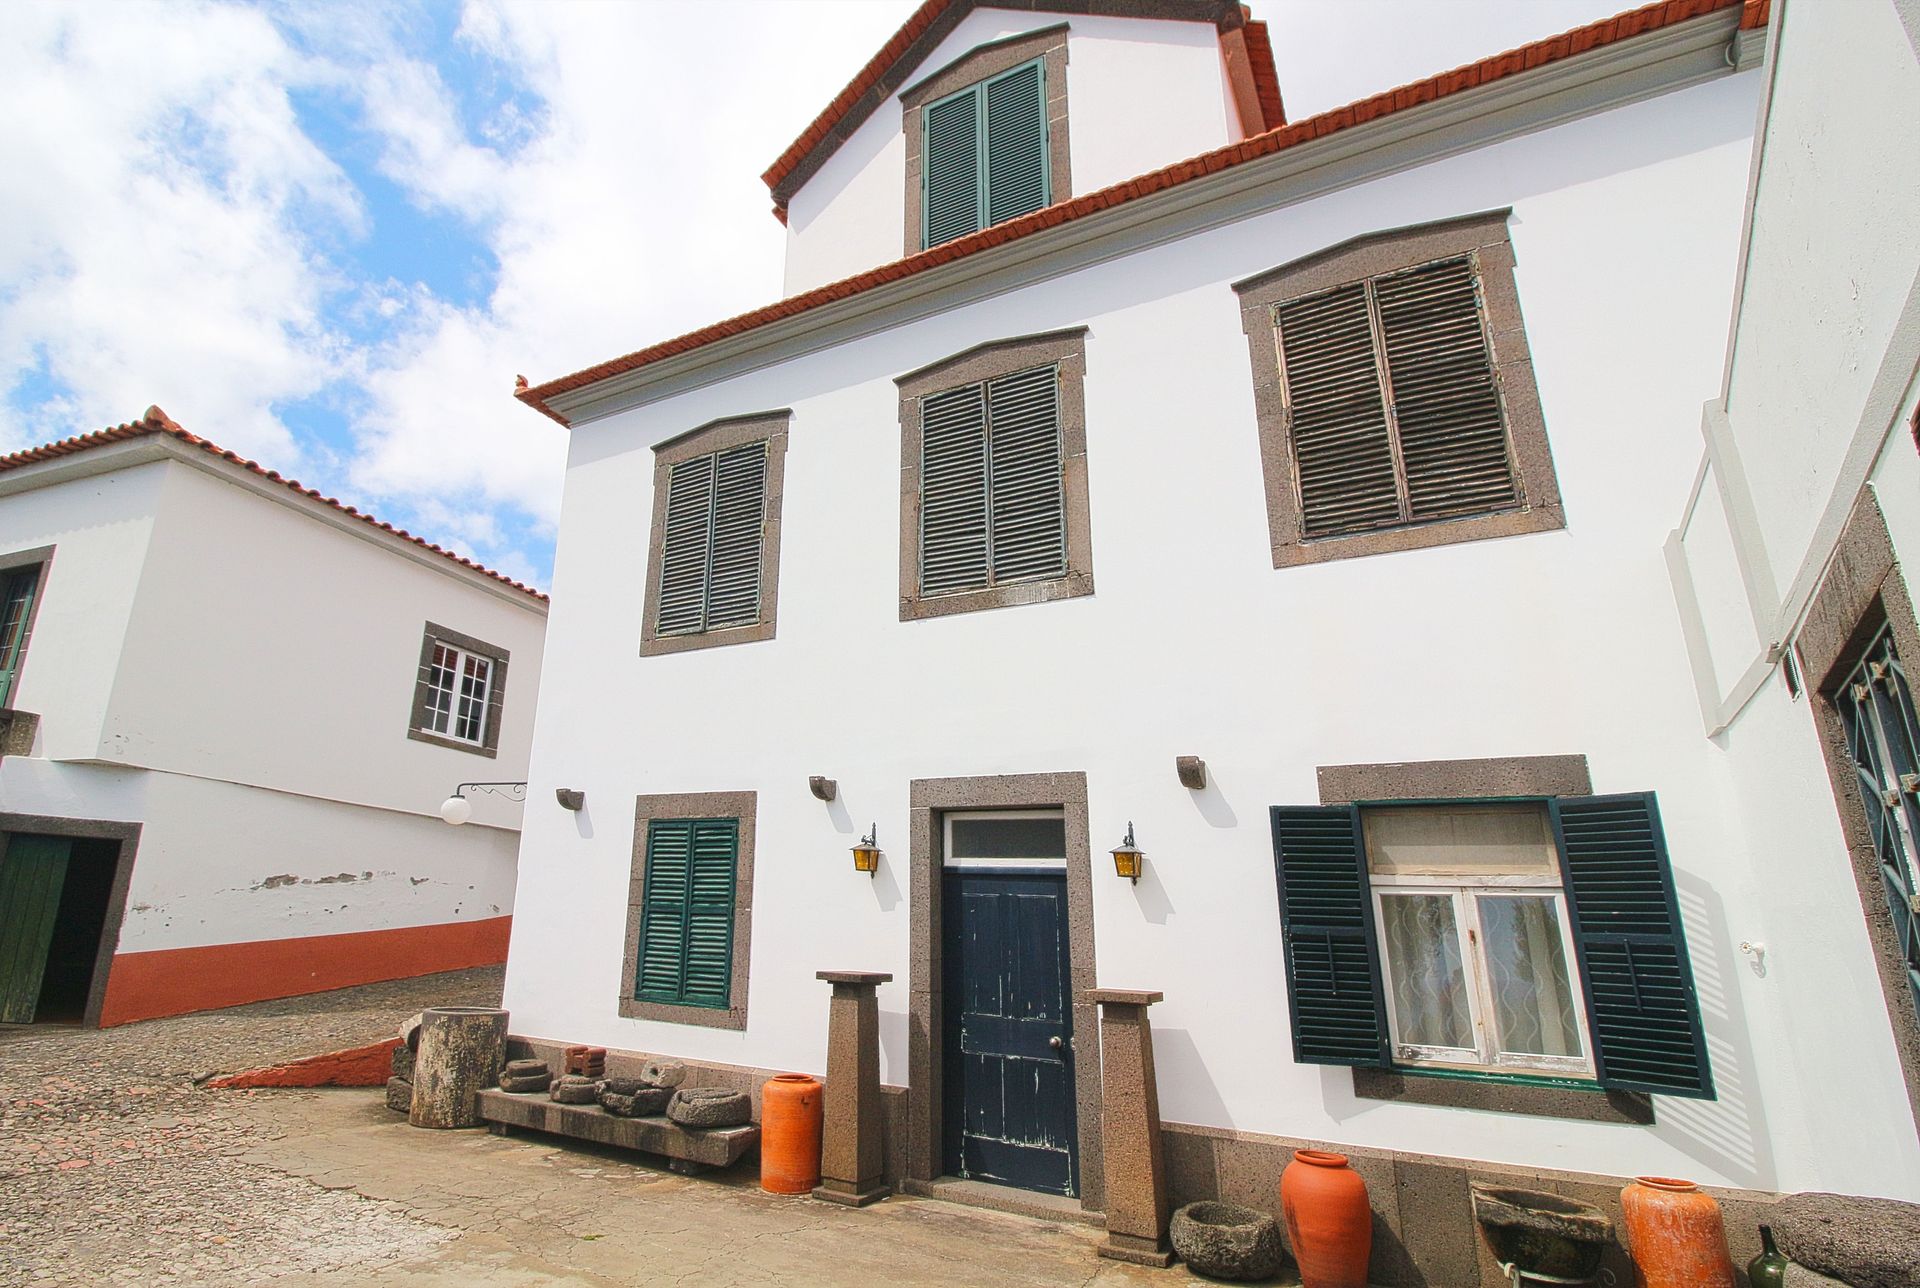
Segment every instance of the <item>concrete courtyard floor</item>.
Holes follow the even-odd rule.
[[[1149,1271],[1096,1258],[1098,1231],[901,1197],[862,1211],[761,1193],[750,1164],[718,1177],[685,1178],[633,1162],[635,1156],[536,1136],[414,1130],[371,1089],[219,1091],[198,1085],[206,1077],[375,1041],[393,1033],[400,1019],[428,1004],[496,1004],[500,972],[483,969],[108,1029],[0,1028],[0,1285],[126,1285],[278,1283],[290,1285],[821,1284],[1167,1285],[1191,1280],[1184,1271]]]

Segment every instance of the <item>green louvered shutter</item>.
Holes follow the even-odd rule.
[[[38,565],[0,572],[0,709],[11,706],[13,689],[27,649],[29,624],[41,569]]]
[[[702,630],[712,537],[715,458],[709,455],[678,463],[671,468],[658,591],[657,633],[661,635],[692,633]]]
[[[1282,938],[1295,1060],[1299,1063],[1388,1067],[1390,1063],[1385,1003],[1374,937],[1372,899],[1356,806],[1291,807],[1274,806],[1271,813],[1281,915]]]
[[[635,997],[644,1001],[725,1009],[730,1005],[732,931],[734,918],[738,823],[735,819],[657,820],[649,822],[641,940],[639,945]]]
[[[763,440],[718,453],[705,629],[749,625],[758,621],[767,456],[767,445]]]
[[[33,835],[13,835],[0,856],[0,1023],[31,1023],[35,1017],[69,862],[72,842],[69,838]]]
[[[1048,138],[1042,64],[1034,61],[985,83],[987,227],[1047,206],[1049,193]]]
[[[726,1009],[730,1001],[738,825],[736,820],[706,820],[693,824],[683,999],[688,1004]]]
[[[988,583],[988,469],[986,423],[987,403],[984,385],[974,384],[925,396],[922,400],[922,453],[920,486],[921,592],[928,595],[985,587]]]
[[[1063,576],[1067,569],[1058,398],[1058,370],[1050,365],[997,378],[988,383],[990,534],[993,583]]]
[[[930,248],[976,231],[982,226],[981,156],[979,87],[974,88],[925,107],[923,122],[923,194],[924,246]]]
[[[1587,1001],[1599,1082],[1610,1088],[1709,1099],[1715,1097],[1696,994],[1655,796],[1651,792],[1555,800],[1553,811],[1581,979]]]

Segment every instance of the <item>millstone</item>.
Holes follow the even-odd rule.
[[[596,1080],[574,1075],[566,1075],[552,1082],[549,1095],[554,1102],[568,1104],[594,1104],[599,1087]]]
[[[625,1117],[647,1117],[661,1114],[673,1093],[664,1088],[640,1087],[630,1092],[620,1092],[612,1089],[603,1083],[598,1096],[599,1104],[610,1113]]]
[[[1230,1203],[1204,1201],[1186,1205],[1174,1213],[1169,1230],[1171,1245],[1192,1271],[1215,1278],[1239,1281],[1262,1280],[1272,1277],[1281,1267],[1284,1255],[1276,1223],[1268,1214]]]
[[[546,1092],[552,1081],[550,1073],[542,1069],[539,1073],[521,1076],[503,1075],[499,1083],[500,1089],[510,1093],[520,1094]]]
[[[550,1071],[545,1061],[537,1059],[514,1059],[506,1062],[503,1074],[519,1077],[524,1077],[539,1074],[546,1074]]]
[[[669,1089],[680,1087],[687,1075],[686,1065],[680,1063],[657,1060],[647,1062],[642,1068],[640,1080],[650,1086]]]
[[[600,1079],[602,1091],[622,1095],[630,1096],[650,1085],[637,1078],[616,1077]]]
[[[405,1114],[410,1112],[413,1094],[413,1084],[407,1079],[395,1076],[387,1081],[385,1091],[385,1103],[387,1108],[396,1112]]]
[[[1920,1288],[1920,1205],[1896,1200],[1854,1197],[1825,1193],[1801,1193],[1785,1198],[1770,1216],[1780,1249],[1795,1263],[1859,1288]]]
[[[749,1094],[715,1087],[683,1088],[673,1093],[666,1110],[667,1117],[672,1121],[689,1128],[718,1128],[745,1125],[751,1118],[751,1098]]]

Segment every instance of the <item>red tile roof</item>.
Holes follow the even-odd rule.
[[[1242,30],[1248,54],[1252,79],[1267,129],[1278,128],[1286,123],[1279,81],[1266,22],[1248,20]]]
[[[515,397],[563,425],[570,423],[547,403],[550,398],[857,295],[1017,240],[1422,104],[1446,98],[1501,79],[1719,11],[1741,8],[1741,30],[1765,24],[1770,0],[1657,0],[1657,2],[1266,132],[1094,192],[1088,193],[907,257],[532,387],[516,387]],[[944,0],[929,0],[889,46],[909,44],[915,21]]]
[[[157,406],[150,406],[139,420],[0,457],[0,473],[149,435],[164,435],[236,465],[382,531],[419,546],[468,569],[505,584],[542,603],[548,602],[548,595],[434,543],[383,522],[373,516],[310,488],[181,428]]]

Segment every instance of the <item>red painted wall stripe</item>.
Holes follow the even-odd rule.
[[[373,931],[119,954],[113,957],[99,1023],[106,1026],[419,975],[505,962],[512,918],[504,917]]]

